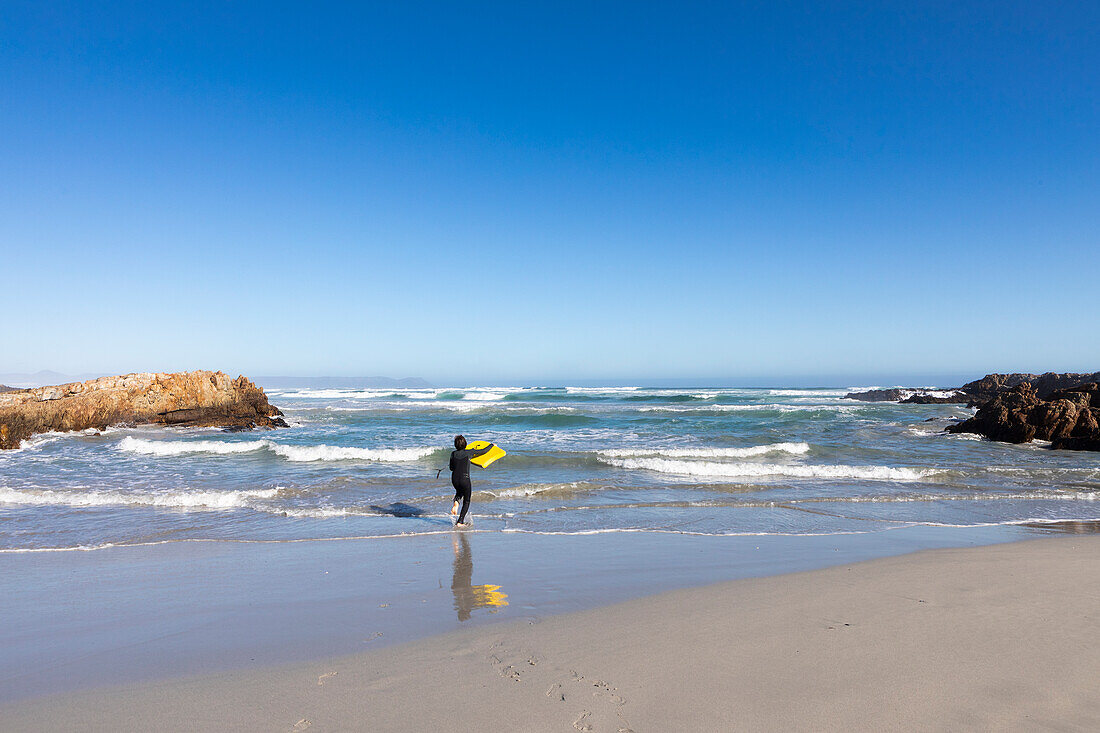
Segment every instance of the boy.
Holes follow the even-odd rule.
[[[451,516],[458,515],[456,524],[463,524],[470,504],[472,489],[469,472],[471,458],[475,458],[486,453],[491,449],[492,445],[476,450],[466,450],[467,442],[463,435],[457,435],[454,440],[455,449],[452,453],[450,459],[450,469],[452,473],[452,484],[456,491],[451,512]],[[459,500],[462,499],[461,514],[459,514]]]

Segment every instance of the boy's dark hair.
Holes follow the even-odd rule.
[[[454,440],[454,445],[457,450],[462,450],[466,448],[467,444],[465,437],[461,435],[457,435]]]

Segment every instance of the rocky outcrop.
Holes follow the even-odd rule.
[[[916,393],[900,401],[903,404],[959,404],[968,402],[968,397],[962,393],[957,391],[946,394]]]
[[[234,380],[222,372],[195,371],[183,373],[140,373],[4,393],[0,397],[0,449],[17,448],[23,440],[37,433],[53,431],[75,431],[104,428],[113,425],[154,424],[199,427],[225,427],[243,429],[259,427],[285,427],[281,411],[269,403],[263,391],[242,375]]]
[[[900,388],[891,388],[889,389],[875,389],[858,392],[851,392],[845,395],[843,398],[868,402],[880,402],[899,401],[906,398],[912,393],[911,390]]]
[[[978,410],[972,418],[948,427],[947,431],[953,433],[975,433],[997,441],[1016,443],[1025,443],[1035,439],[1049,440],[1053,449],[1100,450],[1100,386],[1096,382],[1050,392],[1044,398],[1032,381],[1022,381],[1010,389],[998,393]]]
[[[9,392],[18,391],[18,388],[11,387],[1,384],[0,385],[0,393],[5,393]]]
[[[876,389],[859,392],[851,392],[845,395],[844,399],[849,399],[868,402],[898,402],[906,404],[923,404],[964,403],[968,401],[968,396],[957,391],[949,391],[945,393],[935,390],[899,387],[886,389]]]
[[[927,389],[902,387],[848,393],[844,398],[870,402],[896,401],[905,404],[929,404],[964,403],[971,407],[980,407],[1001,393],[1023,384],[1031,384],[1040,399],[1047,399],[1054,392],[1073,388],[1086,384],[1100,382],[1100,372],[1089,374],[1051,372],[1040,375],[1019,373],[1007,374],[990,374],[952,390],[937,391]]]
[[[1020,373],[1006,374],[989,374],[982,378],[961,386],[960,391],[969,396],[970,406],[980,406],[991,400],[1000,392],[1012,389],[1025,383],[1033,386],[1037,396],[1041,399],[1046,399],[1055,391],[1068,389],[1086,384],[1100,382],[1100,371],[1090,374],[1049,372],[1041,375]]]

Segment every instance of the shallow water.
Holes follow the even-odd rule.
[[[1100,519],[1100,455],[1046,450],[1042,445],[1012,446],[941,432],[950,421],[973,413],[962,406],[862,403],[841,399],[848,389],[656,389],[629,386],[612,388],[458,388],[431,390],[270,390],[271,401],[285,410],[291,429],[230,434],[216,430],[112,429],[100,434],[52,434],[29,439],[21,450],[0,453],[0,552],[26,552],[193,540],[274,541],[450,532],[450,486],[445,466],[453,434],[498,442],[510,455],[484,470],[474,469],[474,528],[479,532],[562,534],[649,532],[709,535],[811,535],[880,532],[911,526],[1028,525]]]

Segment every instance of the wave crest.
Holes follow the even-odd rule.
[[[728,458],[751,457],[772,453],[805,454],[810,450],[809,444],[804,442],[783,442],[778,443],[738,448],[732,447],[660,448],[619,449],[598,451],[599,456],[614,458],[647,457],[692,458]]]
[[[440,449],[432,447],[394,448],[365,448],[323,445],[299,446],[276,443],[268,439],[253,441],[213,441],[209,440],[191,441],[151,440],[127,436],[118,445],[119,451],[164,457],[198,453],[206,453],[218,455],[238,454],[266,450],[287,460],[297,462],[350,460],[361,460],[379,462],[402,462],[413,461],[428,457]]]
[[[279,488],[229,491],[184,491],[176,490],[159,492],[139,493],[93,490],[84,491],[39,489],[19,490],[0,487],[0,503],[30,505],[58,505],[78,507],[111,506],[126,505],[189,509],[223,509],[250,506],[252,501],[276,498]]]
[[[732,463],[708,461],[675,460],[662,458],[608,458],[601,459],[610,465],[630,470],[646,470],[655,472],[694,476],[739,477],[847,478],[852,479],[900,481],[919,480],[934,472],[926,469],[902,468],[878,466],[822,465],[743,463]]]

